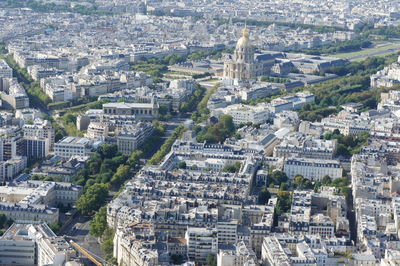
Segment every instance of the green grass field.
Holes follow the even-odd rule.
[[[359,51],[346,53],[332,54],[330,56],[338,58],[347,58],[359,55],[363,55],[376,52],[383,51],[385,50],[399,48],[400,46],[400,44],[385,44],[387,45],[382,45],[378,47],[371,48],[365,49]],[[388,54],[392,53],[395,51],[388,51],[387,55]],[[384,55],[382,54],[383,55],[378,55],[380,56]]]

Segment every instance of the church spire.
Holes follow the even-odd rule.
[[[247,26],[247,24],[243,30],[242,35],[242,37],[247,38],[249,38],[249,32]]]

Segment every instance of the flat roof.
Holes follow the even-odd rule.
[[[153,103],[132,103],[119,102],[115,103],[107,103],[103,104],[103,109],[104,107],[107,108],[146,108],[153,107]]]

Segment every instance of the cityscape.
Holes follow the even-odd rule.
[[[330,266],[336,265],[385,266],[400,265],[400,1],[392,0],[177,0],[0,0],[0,265],[39,266],[59,265],[184,266]]]

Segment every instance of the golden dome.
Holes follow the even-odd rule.
[[[237,48],[243,48],[251,46],[249,36],[249,32],[246,26],[243,30],[242,35],[242,36],[238,41],[236,47]]]

